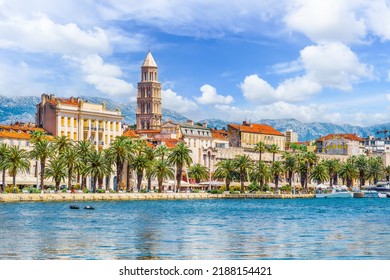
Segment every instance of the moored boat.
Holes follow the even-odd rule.
[[[316,192],[315,197],[318,198],[351,198],[353,197],[353,193],[346,188],[338,187],[339,186],[334,186],[331,188],[321,189],[317,189]]]

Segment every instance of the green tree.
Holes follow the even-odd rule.
[[[188,177],[195,179],[196,183],[198,183],[203,179],[208,179],[210,175],[209,171],[207,167],[200,164],[194,164],[188,168]]]
[[[390,181],[390,166],[386,166],[385,168],[384,166],[384,171],[386,179],[387,183],[388,182]]]
[[[251,176],[251,180],[255,182],[259,182],[260,188],[260,190],[264,191],[264,185],[267,180],[271,179],[272,175],[271,174],[269,165],[262,161],[259,161],[255,163],[252,169]]]
[[[274,179],[275,189],[275,193],[278,193],[279,189],[278,187],[280,178],[280,174],[281,176],[284,172],[283,162],[279,161],[278,161],[271,163],[271,169],[270,167],[271,173]]]
[[[92,193],[96,191],[96,183],[103,180],[100,180],[105,176],[106,176],[112,172],[112,168],[107,159],[107,155],[105,150],[99,151],[94,150],[88,157],[87,159],[87,163],[85,171],[85,174],[90,174],[93,179],[92,189]],[[101,186],[98,187],[101,188]]]
[[[34,158],[40,162],[40,187],[43,192],[44,186],[44,181],[46,162],[51,156],[53,153],[53,146],[52,142],[48,142],[50,141],[45,138],[41,138],[43,139],[41,140],[34,141],[34,145],[33,149],[30,151],[30,155],[33,159]]]
[[[144,174],[144,171],[149,167],[150,163],[150,162],[146,156],[147,155],[142,154],[138,154],[134,156],[132,162],[130,166],[132,170],[135,170],[137,177],[137,190],[140,191],[141,189],[141,185]]]
[[[282,157],[284,160],[284,168],[287,173],[288,177],[288,183],[291,190],[292,188],[292,181],[294,173],[297,169],[297,161],[295,156],[287,152],[285,152]]]
[[[235,165],[233,160],[231,159],[220,160],[216,165],[216,168],[214,172],[213,177],[217,179],[225,179],[226,191],[230,191],[230,184],[233,179],[235,176],[235,174],[237,174]]]
[[[162,160],[163,160],[169,155],[170,151],[170,149],[166,147],[168,146],[162,145],[161,145],[156,148],[155,149],[155,156],[161,159]]]
[[[65,179],[67,175],[66,168],[66,164],[64,160],[62,160],[58,157],[55,157],[50,160],[46,169],[45,176],[46,180],[47,178],[51,178],[54,180],[55,184],[56,191],[58,191],[61,181],[65,180]]]
[[[280,150],[278,145],[277,144],[273,144],[269,146],[267,147],[269,148],[267,148],[270,153],[272,153],[273,157],[273,163],[275,160],[275,154],[279,152],[279,150]]]
[[[16,186],[16,176],[19,171],[25,172],[28,171],[28,170],[30,166],[29,155],[27,151],[23,149],[21,149],[17,146],[11,146],[8,153],[7,152],[7,157],[5,162],[5,166],[8,170],[13,179],[13,185]]]
[[[337,185],[338,182],[337,177],[340,167],[340,160],[338,159],[328,159],[324,161],[325,166],[326,165],[328,171],[330,186],[332,187],[334,183],[335,184]]]
[[[94,148],[89,140],[82,140],[77,142],[75,148],[77,152],[79,159],[79,164],[75,166],[78,174],[81,175],[81,183],[79,179],[77,180],[83,188],[86,187],[86,177],[85,173],[86,165],[86,160],[91,154],[94,150]]]
[[[10,147],[6,144],[5,143],[1,143],[0,146],[0,169],[2,172],[2,183],[0,191],[0,193],[4,191],[5,189],[5,181],[7,166],[7,162],[9,150]]]
[[[365,179],[367,178],[369,169],[369,163],[365,155],[360,155],[357,157],[352,159],[353,163],[358,170],[359,171],[359,175],[360,189],[364,184],[365,186]]]
[[[260,141],[259,142],[255,144],[254,149],[255,152],[259,152],[259,161],[263,160],[262,159],[262,153],[266,152],[267,151],[267,147],[264,142]]]
[[[158,177],[157,178],[158,184],[158,188],[159,192],[163,192],[163,180],[165,179],[169,179],[174,178],[174,171],[172,167],[169,164],[167,160],[159,159],[158,160],[154,160],[152,165],[148,172],[150,172],[150,176]]]
[[[152,165],[152,161],[154,160],[155,156],[155,151],[152,147],[148,147],[148,145],[144,150],[145,157],[147,158],[148,162],[149,162],[148,167],[149,169]],[[150,172],[148,172],[146,173],[147,181],[147,190],[150,191],[151,187],[152,176],[148,174],[150,174]]]
[[[122,181],[122,174],[125,161],[125,160],[129,158],[129,155],[130,145],[132,145],[132,142],[128,137],[124,136],[117,136],[113,142],[111,142],[109,150],[109,156],[112,157],[115,163],[116,167],[116,172],[117,182],[119,185]]]
[[[384,170],[383,163],[381,157],[371,157],[370,159],[369,157],[368,164],[369,168],[368,169],[368,177],[374,181],[374,184],[376,184],[383,175],[384,174]]]
[[[181,182],[183,169],[186,166],[190,166],[192,162],[192,159],[190,155],[191,154],[191,150],[182,142],[180,142],[174,147],[168,157],[168,162],[171,164],[176,165],[176,185],[175,190],[179,191],[181,186]]]
[[[61,155],[65,152],[64,151],[72,147],[73,145],[72,141],[68,138],[65,136],[55,136],[52,143],[55,150],[59,155]]]
[[[240,177],[241,189],[241,193],[244,193],[245,191],[244,183],[247,176],[247,172],[251,169],[252,165],[252,162],[249,156],[247,155],[237,155],[234,159],[234,165],[238,172]]]
[[[347,161],[347,162],[341,164],[340,167],[339,173],[340,177],[344,179],[345,180],[348,187],[351,187],[354,179],[358,177],[359,171],[351,161]]]
[[[330,179],[329,174],[327,167],[325,163],[321,163],[316,165],[311,169],[310,179],[313,180],[314,180],[319,184],[320,184]]]

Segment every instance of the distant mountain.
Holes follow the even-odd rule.
[[[295,119],[291,118],[289,119],[262,119],[255,122],[267,124],[282,132],[290,129],[298,133],[299,141],[313,140],[325,135],[333,133],[353,133],[363,138],[372,135],[377,135],[383,137],[383,134],[377,134],[378,131],[382,131],[390,128],[390,123],[374,125],[366,127],[354,126],[347,124],[340,125],[329,123],[322,123],[318,122],[308,123],[303,123]],[[0,96],[0,123],[7,124],[17,121],[27,122],[30,121],[35,122],[36,105],[40,102],[40,97],[33,96],[21,97],[8,97]],[[107,98],[80,96],[84,100],[93,103],[100,103],[105,102],[108,109],[113,110],[119,108],[125,117],[124,122],[127,124],[135,124],[136,120],[136,103],[132,102],[126,103],[117,102]],[[188,118],[172,110],[163,108],[162,112],[164,121],[170,119],[176,122],[185,122]],[[201,123],[206,122],[210,128],[217,128],[219,129],[226,128],[229,122],[219,119],[203,119],[195,122]],[[390,136],[390,131],[386,134]]]

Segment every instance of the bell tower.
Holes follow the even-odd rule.
[[[156,63],[150,51],[149,51],[141,68],[141,82],[138,83],[137,110],[136,117],[136,122],[137,130],[156,130],[160,129],[162,121],[161,89],[161,84],[158,80],[158,68]]]

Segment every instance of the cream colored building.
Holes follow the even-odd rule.
[[[108,148],[111,142],[118,136],[122,135],[122,123],[123,117],[119,109],[112,111],[107,109],[105,104],[95,104],[84,101],[79,98],[71,97],[68,99],[55,97],[54,95],[42,94],[41,101],[37,106],[36,121],[36,125],[43,128],[48,132],[55,136],[65,136],[70,139],[75,141],[86,140],[90,140],[97,150]]]
[[[242,125],[232,124],[228,124],[228,136],[229,142],[231,147],[253,148],[260,141],[268,145],[277,144],[280,150],[284,152],[286,139],[285,135],[268,125],[262,124],[256,124],[248,123],[244,121]]]

